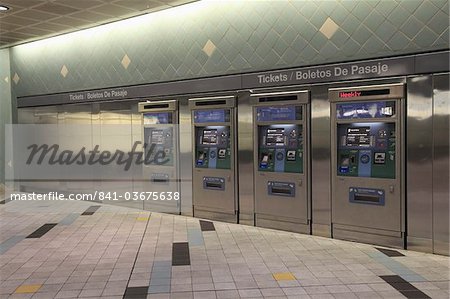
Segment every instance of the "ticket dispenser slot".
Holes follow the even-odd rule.
[[[138,109],[141,114],[142,120],[142,132],[143,152],[144,160],[142,172],[143,176],[143,191],[158,194],[158,198],[166,198],[159,200],[144,201],[144,209],[159,212],[180,214],[180,200],[174,200],[174,198],[182,198],[180,195],[179,163],[178,128],[178,103],[174,100],[167,101],[147,101],[138,104]]]
[[[333,148],[332,163],[333,167],[332,178],[332,222],[333,236],[340,238],[372,243],[388,246],[403,247],[404,243],[404,218],[403,157],[402,153],[403,143],[403,116],[404,84],[388,84],[386,85],[330,89],[329,95],[332,107],[332,144]]]
[[[308,156],[309,148],[308,126],[309,122],[309,91],[290,91],[275,93],[261,93],[252,95],[254,128],[254,145],[255,211],[256,226],[267,227],[306,233],[310,233],[309,162]]]
[[[193,194],[194,216],[231,222],[237,222],[237,189],[235,185],[237,181],[235,149],[235,129],[235,99],[232,95],[222,97],[189,99],[189,105],[192,115],[193,149]]]

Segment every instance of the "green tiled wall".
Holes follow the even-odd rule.
[[[4,184],[5,174],[5,124],[11,123],[11,96],[10,61],[9,49],[0,50],[0,184]]]
[[[13,83],[14,93],[18,96],[52,93],[75,90],[175,80],[190,78],[292,67],[422,52],[449,48],[449,5],[447,0],[400,0],[282,1],[270,1],[245,0],[241,1],[217,1],[199,2],[122,22],[35,43],[11,48],[12,77],[16,74],[17,83]],[[319,31],[327,18],[331,18],[339,27],[335,34],[329,39]],[[217,49],[209,56],[202,50],[209,39]],[[120,63],[126,53],[130,61],[127,69]],[[68,71],[65,77],[60,73],[64,64]]]

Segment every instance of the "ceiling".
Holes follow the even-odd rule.
[[[44,38],[95,26],[130,17],[160,10],[196,1],[198,0],[0,0],[0,5],[5,5],[11,9],[5,12],[0,12],[0,48],[7,47]]]

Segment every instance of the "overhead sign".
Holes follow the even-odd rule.
[[[388,59],[383,59],[361,62],[347,63],[303,68],[299,68],[282,71],[268,72],[242,75],[242,87],[247,88],[305,84],[313,83],[339,81],[350,79],[362,79],[412,74],[414,71],[414,57],[407,57]]]
[[[70,101],[88,101],[93,100],[95,101],[107,99],[124,99],[128,97],[128,92],[126,89],[122,88],[116,88],[114,89],[107,89],[99,91],[91,91],[77,92],[68,94],[68,97]]]

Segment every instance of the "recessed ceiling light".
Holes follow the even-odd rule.
[[[9,10],[9,7],[8,7],[4,5],[1,5],[0,3],[0,12],[1,12]]]

